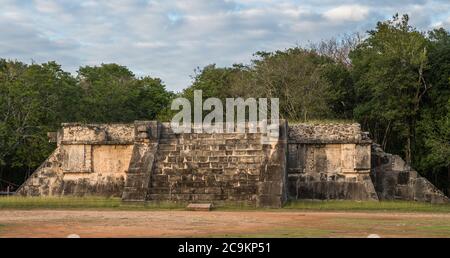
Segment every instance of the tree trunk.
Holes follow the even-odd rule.
[[[408,123],[408,131],[406,147],[406,155],[405,159],[407,164],[410,165],[412,164],[412,154],[413,144],[415,133],[415,119],[412,117],[410,117]]]
[[[411,151],[411,139],[412,137],[409,131],[407,138],[406,151],[405,160],[408,165],[411,165],[412,158]]]
[[[448,174],[446,186],[447,188],[447,196],[450,195],[450,165],[448,165]]]
[[[448,182],[450,185],[450,165],[448,165]]]
[[[387,144],[389,131],[390,129],[391,122],[390,120],[386,128],[383,139],[382,143],[382,147],[385,151],[386,150],[386,146]]]

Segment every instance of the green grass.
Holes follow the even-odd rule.
[[[354,201],[334,200],[332,201],[291,201],[286,204],[283,209],[294,210],[326,211],[382,211],[409,212],[439,212],[450,213],[450,204],[435,204],[406,201],[383,201],[379,202],[369,201]]]
[[[12,196],[8,197],[0,197],[0,209],[101,209],[124,210],[185,210],[189,202],[171,202],[167,201],[139,203],[140,202],[122,202],[120,198],[88,197],[25,197]],[[215,210],[230,211],[251,210],[263,210],[245,202],[220,202],[214,203],[215,207]]]
[[[287,228],[283,227],[279,227],[268,230],[265,230],[253,233],[244,234],[240,234],[208,235],[204,237],[209,238],[317,238],[330,236],[333,232],[330,230],[325,229],[309,228],[297,228],[293,227]]]
[[[14,197],[0,197],[0,209],[96,209],[129,210],[143,210],[150,209],[155,210],[160,209],[164,210],[169,209],[173,210],[178,209],[184,209],[185,206],[178,203],[171,202],[149,203],[123,203],[120,198],[87,197]]]
[[[431,212],[450,213],[450,204],[434,204],[414,202],[398,201],[384,201],[380,202],[366,201],[342,201],[334,200],[332,201],[290,201],[282,209],[269,209],[257,208],[250,204],[244,203],[235,203],[225,202],[216,204],[215,210],[224,211],[273,211],[277,212],[284,211],[367,211],[381,212],[385,211],[406,212]],[[0,197],[0,209],[79,209],[124,210],[184,210],[187,205],[185,202],[166,202],[128,203],[122,202],[120,198],[86,197],[13,197]]]
[[[439,224],[441,225],[428,225],[418,226],[417,229],[421,232],[430,232],[436,235],[443,237],[449,237],[450,235],[450,225],[445,225]]]
[[[2,232],[6,232],[7,230],[7,226],[3,224],[0,224],[0,235]]]

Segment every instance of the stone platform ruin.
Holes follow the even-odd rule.
[[[297,124],[289,125],[285,122],[280,123],[280,137],[269,143],[262,142],[263,133],[214,133],[191,133],[175,134],[168,123],[161,123],[154,121],[137,121],[133,124],[81,124],[77,123],[63,124],[59,132],[48,134],[58,146],[50,156],[18,190],[17,194],[25,196],[94,196],[119,197],[128,202],[163,201],[210,203],[232,202],[249,204],[260,207],[281,207],[288,199],[309,199],[386,200],[409,200],[439,203],[448,202],[448,198],[403,162],[399,157],[384,153],[370,140],[367,133],[362,132],[359,124]]]

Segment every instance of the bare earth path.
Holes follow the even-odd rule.
[[[450,237],[450,214],[410,213],[371,213],[367,212],[349,213],[343,212],[259,211],[225,211],[203,212],[173,211],[103,211],[33,210],[27,211],[15,210],[0,210],[0,237],[66,237],[70,234],[76,234],[82,237],[366,237],[370,234],[377,234],[383,237]]]

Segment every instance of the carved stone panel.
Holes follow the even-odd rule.
[[[92,172],[92,145],[65,145],[63,148],[63,156],[64,154],[63,163],[63,171],[66,172],[80,173],[81,172]]]
[[[355,171],[355,144],[342,144],[341,147],[341,154],[342,168],[342,172],[345,173],[354,173]]]

